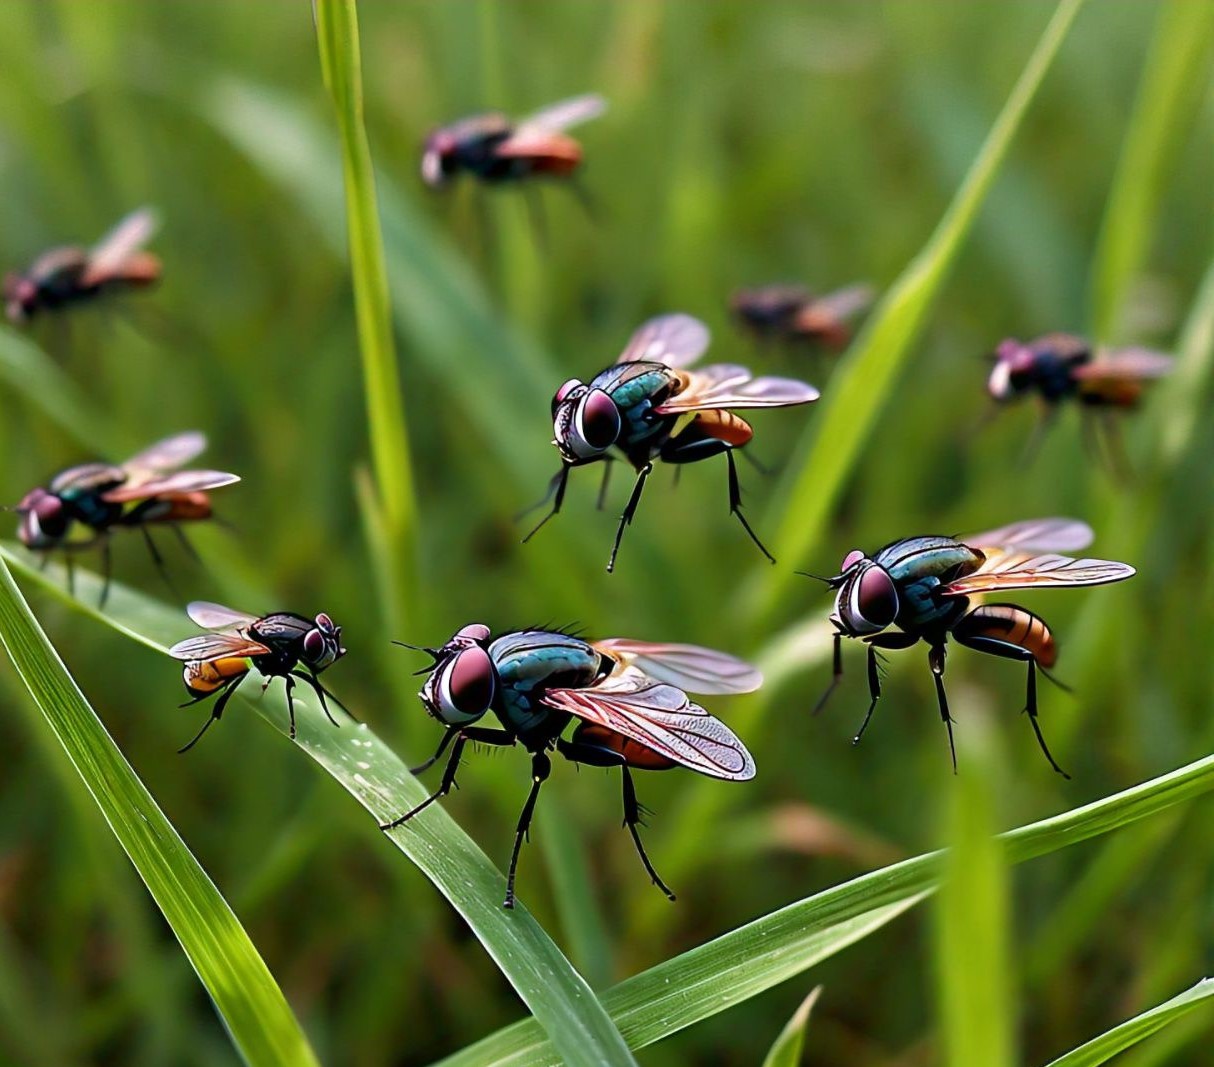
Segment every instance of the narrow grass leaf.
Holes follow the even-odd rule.
[[[931,894],[938,886],[943,854],[935,851],[876,870],[789,905],[634,976],[603,993],[602,1000],[633,1048],[640,1048],[761,993],[865,937]],[[1214,759],[1213,755],[1097,801],[1001,834],[1008,864],[1016,864],[1116,830],[1214,791]],[[471,1067],[475,1065],[559,1065],[560,1061],[533,1021],[525,1020],[501,1030],[442,1062],[442,1067]]]
[[[1156,28],[1125,137],[1106,207],[1095,256],[1090,298],[1093,337],[1105,343],[1117,339],[1130,287],[1148,249],[1154,218],[1172,172],[1172,165],[1210,82],[1210,50],[1214,39],[1214,5],[1186,0],[1167,0],[1159,6]]]
[[[1139,1043],[1199,1007],[1214,994],[1214,979],[1206,978],[1184,992],[1126,1021],[1049,1063],[1046,1067],[1095,1067],[1106,1062],[1119,1053]]]
[[[110,426],[101,419],[96,410],[68,375],[37,345],[12,329],[0,325],[0,381],[42,413],[74,441],[90,448],[115,445]]]
[[[500,907],[505,878],[440,805],[434,805],[424,815],[392,832],[389,839],[417,865],[461,915],[551,1039],[564,1063],[579,1065],[633,1064],[632,1056],[601,1003],[521,902],[512,913]],[[378,825],[420,803],[428,794],[403,763],[365,724],[346,723],[339,729],[328,722],[316,702],[297,694],[298,744],[370,812]],[[191,630],[185,615],[116,582],[112,584],[106,614],[95,609],[101,581],[91,573],[76,574],[78,600],[67,594],[59,567],[38,572],[24,552],[0,544],[0,558],[78,610],[161,652]],[[246,703],[284,735],[289,727],[283,690],[276,686],[261,699],[248,699]]]
[[[798,1067],[801,1061],[807,1027],[811,1012],[822,991],[822,986],[814,988],[797,1009],[773,1044],[763,1062],[763,1067]]]
[[[986,1067],[1012,1067],[1014,1061],[1012,969],[1008,932],[1010,924],[1005,843],[995,835],[993,793],[999,778],[988,722],[978,719],[966,736],[957,776],[950,791],[946,823],[951,847],[944,856],[941,885],[935,908],[937,980],[946,1063],[958,1067],[981,1063]]]
[[[317,1064],[307,1040],[277,984],[233,912],[117,748],[53,648],[18,589],[4,561],[0,559],[0,637],[21,678],[161,910],[212,999],[240,1054],[253,1066]]]
[[[401,383],[397,367],[384,252],[369,144],[363,122],[363,94],[357,13],[354,0],[317,0],[315,11],[322,72],[335,107],[340,135],[349,248],[371,450],[381,511],[390,547],[390,584],[407,620],[413,618],[416,525],[414,484]]]
[[[777,497],[785,501],[777,521],[773,552],[783,565],[766,571],[749,614],[754,620],[766,621],[795,578],[795,566],[818,543],[842,491],[914,345],[1010,149],[1013,139],[1084,0],[1062,0],[947,210],[929,240],[886,293],[836,371],[813,419],[809,440],[789,469],[797,472]]]

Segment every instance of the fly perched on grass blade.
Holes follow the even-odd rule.
[[[157,281],[161,273],[160,259],[143,248],[157,229],[155,215],[145,207],[126,216],[91,250],[76,246],[59,247],[42,254],[23,273],[9,273],[3,282],[7,317],[15,324],[25,323],[41,311],[51,312],[80,304],[107,293],[146,287]]]
[[[460,173],[468,173],[480,181],[492,185],[520,182],[538,177],[573,179],[582,162],[582,146],[563,131],[603,114],[607,106],[605,99],[595,94],[586,94],[553,104],[517,122],[498,112],[478,114],[440,128],[430,134],[424,145],[421,166],[422,179],[433,188],[447,187]],[[574,191],[584,195],[575,183]]]
[[[868,725],[881,693],[877,649],[908,649],[922,639],[928,646],[928,663],[934,678],[940,715],[947,728],[954,769],[956,765],[951,719],[944,686],[946,643],[950,635],[961,644],[978,651],[1027,663],[1026,710],[1040,747],[1054,770],[1069,778],[1051,756],[1038,723],[1036,675],[1039,668],[1045,674],[1057,660],[1056,646],[1047,624],[1035,614],[1012,604],[971,605],[970,597],[1010,589],[1101,585],[1133,577],[1135,569],[1124,563],[1088,558],[1076,559],[1056,553],[1084,550],[1094,537],[1086,523],[1056,518],[1025,521],[965,538],[922,536],[894,541],[871,556],[858,549],[845,556],[840,574],[828,581],[837,592],[830,620],[835,628],[832,682],[814,710],[819,711],[842,678],[841,637],[858,638],[868,645],[869,708],[854,741],[858,742]]]
[[[730,298],[730,308],[739,324],[761,341],[774,341],[792,345],[807,343],[834,352],[841,351],[850,341],[852,334],[851,320],[873,301],[873,288],[866,284],[856,284],[819,297],[800,285],[776,284],[736,291]]]
[[[763,681],[758,671],[730,655],[692,645],[656,644],[620,639],[589,642],[564,632],[543,630],[512,631],[493,639],[488,626],[470,623],[438,649],[425,649],[435,660],[419,696],[428,713],[447,727],[434,756],[413,773],[429,768],[452,746],[439,788],[421,804],[380,828],[387,831],[404,823],[451,790],[467,742],[498,746],[521,744],[531,755],[532,787],[519,819],[508,872],[504,907],[513,908],[516,868],[522,843],[527,838],[540,788],[550,774],[552,750],[575,763],[621,769],[625,823],[651,881],[673,901],[674,895],[655,872],[637,831],[642,815],[630,769],[665,770],[679,765],[722,780],[745,781],[755,776],[754,759],[730,729],[689,698],[685,690],[706,695],[755,691]],[[503,729],[475,725],[492,710]],[[577,723],[569,739],[561,736],[573,720]]]
[[[724,453],[728,464],[729,508],[764,555],[775,563],[741,512],[741,496],[733,452],[752,440],[752,427],[730,409],[787,407],[812,402],[820,395],[814,387],[791,378],[755,377],[742,365],[720,364],[686,371],[707,349],[711,334],[703,323],[687,314],[668,314],[647,321],[633,335],[617,362],[594,377],[588,384],[574,378],[561,385],[552,402],[554,441],[563,461],[539,507],[552,499],[552,509],[523,540],[527,541],[561,508],[571,468],[612,460],[611,449],[616,449],[638,473],[632,494],[620,518],[607,570],[612,572],[625,529],[631,522],[655,460],[673,464],[693,463]]]
[[[22,516],[17,536],[28,549],[47,555],[55,551],[66,552],[70,588],[72,581],[73,553],[100,545],[103,561],[104,582],[100,602],[105,605],[111,578],[110,533],[119,528],[139,528],[157,567],[168,582],[162,559],[149,530],[152,525],[170,526],[184,542],[180,524],[205,520],[213,516],[209,491],[240,481],[236,474],[210,470],[178,470],[206,449],[206,437],[200,432],[187,432],[164,439],[118,466],[99,462],[72,467],[54,476],[47,487],[31,490],[14,509]]]
[[[179,751],[186,753],[221,716],[232,695],[253,669],[266,679],[263,689],[277,676],[285,679],[290,724],[289,735],[292,740],[297,736],[293,692],[298,679],[312,687],[328,719],[337,726],[329,710],[327,698],[349,713],[337,698],[321,684],[318,675],[347,653],[341,642],[341,630],[326,613],[310,618],[288,612],[278,612],[259,617],[207,602],[191,602],[186,613],[199,626],[216,632],[184,640],[171,647],[168,654],[186,663],[183,672],[184,685],[193,699],[180,706],[187,707],[219,694],[211,715],[196,736]]]
[[[1097,420],[1086,422],[1093,450],[1100,456],[1101,444],[1099,433],[1104,432],[1109,464],[1115,472],[1127,473],[1114,413],[1136,407],[1149,381],[1168,375],[1174,363],[1171,356],[1140,348],[1097,350],[1082,337],[1056,332],[1025,343],[1009,338],[1000,343],[993,356],[994,362],[986,387],[993,401],[1002,404],[1036,394],[1043,407],[1043,415],[1027,449],[1032,455],[1062,402],[1074,401]]]

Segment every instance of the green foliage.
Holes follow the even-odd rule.
[[[1209,411],[1214,334],[1208,91],[1210,5],[1199,3],[984,5],[809,5],[800,0],[510,5],[488,0],[377,4],[308,4],[108,5],[12,0],[0,9],[0,170],[5,180],[4,269],[64,241],[88,242],[138,203],[159,209],[165,278],[156,291],[0,334],[0,442],[7,504],[58,468],[95,457],[117,459],[170,432],[198,426],[212,439],[206,462],[244,477],[215,500],[225,527],[198,530],[199,568],[164,539],[175,589],[169,598],[135,538],[115,539],[117,585],[105,617],[87,573],[68,602],[58,567],[37,576],[24,552],[6,550],[45,627],[127,760],[232,903],[325,1063],[538,1063],[626,1056],[625,1041],[654,1065],[761,1061],[799,1002],[811,967],[827,986],[802,1056],[810,1066],[893,1067],[964,1047],[1037,1064],[1207,973],[1210,750],[1206,637],[1214,626]],[[460,791],[392,840],[413,862],[403,864],[374,824],[424,794],[407,772],[438,740],[415,699],[417,659],[388,641],[433,644],[472,618],[500,627],[577,621],[591,634],[697,641],[751,656],[769,679],[759,694],[711,703],[754,751],[761,775],[742,787],[676,774],[639,776],[651,857],[681,898],[674,907],[648,885],[618,824],[618,782],[561,766],[546,786],[513,917],[499,910],[503,860],[526,785],[524,760],[469,752]],[[215,1067],[232,1062],[231,1040],[16,671],[0,671],[0,1059],[33,1064]],[[1045,769],[1023,716],[1021,671],[960,649],[948,662],[963,777],[953,780],[921,653],[892,654],[883,702],[862,748],[847,746],[865,699],[857,659],[822,717],[807,714],[829,677],[827,594],[792,568],[827,574],[849,548],[1047,514],[1077,514],[1097,529],[1096,554],[1130,560],[1140,575],[1116,588],[1024,596],[1053,626],[1072,695],[1042,687],[1042,726],[1072,783]],[[762,564],[724,508],[724,471],[709,462],[652,482],[612,578],[602,571],[625,481],[595,513],[593,476],[573,480],[563,515],[525,548],[511,516],[539,496],[554,465],[547,404],[557,383],[607,365],[639,320],[669,309],[701,315],[715,330],[711,358],[813,380],[824,400],[801,411],[756,414],[754,454],[779,477],[745,471],[748,513],[781,562]],[[172,753],[198,726],[162,647],[189,632],[179,603],[194,597],[334,614],[350,649],[331,685],[369,727],[332,727],[304,701],[300,760],[285,742],[279,687],[234,709],[185,760]],[[1125,424],[1136,478],[1121,486],[1084,452],[1075,412],[1064,413],[1032,463],[1022,457],[1035,412],[1009,409],[978,432],[986,353],[1002,338],[1081,328],[1178,353],[1177,370]],[[560,188],[544,188],[544,237],[513,190],[426,190],[416,176],[418,144],[432,125],[490,105],[515,114],[591,89],[610,98],[609,115],[581,130],[595,219]],[[748,347],[726,319],[731,287],[784,279],[823,290],[865,278],[886,292],[843,359]],[[1193,1010],[1123,1055],[1128,1067],[1204,1065],[1209,1018]],[[997,961],[1012,926],[1018,967],[964,977],[963,943]],[[989,782],[971,742],[994,732],[1003,759]],[[941,887],[939,923],[913,906]],[[956,807],[981,784],[985,807]],[[995,844],[983,829],[1021,825]]]
[[[229,906],[118,749],[64,665],[18,590],[4,561],[0,559],[0,640],[47,724],[92,795],[100,811],[161,910],[214,1003],[244,1060],[253,1067],[316,1064],[317,1060],[274,978]]]
[[[805,1035],[811,1012],[823,989],[819,986],[812,990],[798,1008],[775,1041],[763,1062],[763,1067],[796,1067],[800,1064]]]

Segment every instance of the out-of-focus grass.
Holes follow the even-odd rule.
[[[893,658],[882,711],[861,749],[848,747],[865,688],[853,665],[831,708],[815,723],[805,713],[825,684],[826,596],[808,581],[760,628],[732,613],[758,560],[725,511],[723,471],[688,468],[677,490],[656,479],[610,580],[601,569],[623,490],[597,515],[593,485],[574,483],[562,518],[523,548],[510,514],[538,497],[554,465],[547,402],[559,381],[596,372],[647,314],[685,308],[714,327],[713,357],[804,376],[832,395],[832,361],[754,350],[728,324],[723,297],[734,285],[790,278],[823,288],[864,277],[887,289],[947,203],[1055,6],[788,2],[495,4],[473,0],[361,6],[363,81],[418,498],[418,618],[387,634],[377,598],[383,574],[364,550],[354,471],[369,467],[332,107],[319,78],[309,5],[78,3],[11,0],[0,9],[0,165],[5,191],[0,257],[7,268],[62,240],[88,241],[140,202],[161,210],[165,283],[112,316],[99,309],[32,328],[94,418],[75,419],[48,389],[0,385],[0,446],[7,504],[55,469],[100,453],[115,459],[174,429],[203,427],[213,443],[207,462],[245,476],[217,505],[235,530],[198,533],[205,570],[174,553],[169,562],[182,595],[225,598],[246,609],[328,610],[343,624],[352,656],[333,670],[338,694],[414,762],[434,744],[407,673],[421,665],[387,640],[432,643],[476,616],[498,627],[577,620],[592,633],[703,641],[750,654],[787,632],[783,672],[760,730],[747,731],[743,701],[713,702],[751,741],[761,772],[754,784],[716,787],[721,804],[703,828],[680,803],[693,780],[680,772],[640,780],[642,799],[657,812],[646,836],[658,869],[686,864],[677,906],[654,900],[618,823],[618,787],[597,773],[555,773],[545,795],[567,833],[524,868],[529,907],[568,953],[588,951],[608,985],[864,869],[856,852],[795,852],[745,828],[792,803],[916,855],[943,844],[934,813],[951,784],[926,670],[915,653]],[[1043,689],[1042,720],[1075,782],[1048,774],[1023,721],[1021,671],[960,651],[948,664],[960,732],[972,721],[971,692],[996,709],[1009,765],[1000,812],[1010,825],[1068,808],[1208,753],[1210,671],[1199,649],[1213,621],[1205,372],[1184,393],[1191,434],[1166,473],[1148,460],[1167,414],[1128,420],[1138,481],[1120,489],[1083,452],[1076,420],[1063,418],[1032,465],[1021,454],[1035,412],[1011,409],[977,435],[987,352],[1000,337],[1090,325],[1086,287],[1160,4],[1087,4],[1024,122],[972,233],[804,566],[826,572],[849,550],[913,532],[969,530],[1026,515],[1079,512],[1112,555],[1118,494],[1147,528],[1135,580],[1113,589],[1025,596],[1052,623],[1076,697]],[[327,1063],[425,1062],[517,1019],[518,999],[429,883],[381,842],[362,812],[252,717],[235,714],[183,763],[171,754],[190,732],[172,665],[40,596],[35,608],[116,740],[236,908]],[[0,715],[7,770],[0,792],[0,919],[8,931],[7,973],[36,992],[37,1016],[9,1012],[0,1055],[52,1031],[57,1063],[227,1064],[232,1050],[181,955],[128,875],[125,919],[84,848],[115,851],[107,833],[76,818],[25,713]],[[1025,1062],[1041,1062],[1124,1019],[1129,976],[1142,976],[1141,1005],[1161,1001],[1206,971],[1200,936],[1176,937],[1205,923],[1205,803],[1150,841],[1126,845],[1142,862],[1100,862],[1082,898],[1098,902],[1098,923],[1071,903],[1101,847],[1085,845],[1018,870],[1013,894]],[[430,126],[487,105],[522,114],[561,96],[602,90],[612,111],[581,131],[599,222],[557,188],[544,189],[549,238],[533,241],[524,203],[508,191],[431,196],[416,177],[418,144]],[[906,1063],[936,1030],[921,921],[913,914],[825,961],[806,1059],[813,1065]],[[1209,104],[1164,133],[1175,155],[1132,272],[1133,341],[1171,350],[1213,249]],[[646,1051],[653,1065],[760,1060],[803,994],[790,982]],[[494,857],[506,846],[527,784],[525,763],[473,756],[446,809]],[[780,470],[823,410],[758,414],[754,454]],[[1125,1055],[1128,1063],[1175,1040],[1172,1063],[1201,1064],[1200,1012]],[[786,502],[779,479],[746,473],[747,504],[763,537]],[[582,902],[598,904],[608,938],[585,950],[565,931]],[[118,574],[162,595],[135,542],[118,542]],[[1078,668],[1089,632],[1099,677]],[[133,950],[132,914],[151,944]]]

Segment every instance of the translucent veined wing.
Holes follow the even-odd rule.
[[[807,310],[807,314],[839,319],[843,319],[859,313],[872,302],[874,295],[873,287],[865,283],[859,283],[835,291],[813,300]]]
[[[110,232],[101,239],[89,255],[88,264],[81,280],[84,285],[93,284],[122,271],[127,260],[141,249],[153,236],[158,226],[154,213],[149,208],[142,208],[133,212],[120,221]]]
[[[205,662],[227,658],[240,658],[262,655],[271,651],[265,645],[239,634],[229,633],[212,633],[189,638],[177,643],[169,649],[169,654],[179,660],[191,662]]]
[[[548,134],[562,131],[602,115],[607,110],[607,100],[599,94],[584,94],[549,105],[520,120],[516,127],[516,133],[528,133],[532,131],[541,131]]]
[[[700,694],[723,694],[752,692],[762,684],[762,674],[749,664],[737,658],[718,651],[690,644],[652,643],[616,638],[593,642],[594,647],[620,662],[623,667],[635,667],[652,679]]]
[[[1122,348],[1099,354],[1094,361],[1071,368],[1073,378],[1083,381],[1111,379],[1130,379],[1134,380],[1153,379],[1165,376],[1173,368],[1173,357],[1162,353],[1140,348]]]
[[[548,690],[541,699],[547,705],[567,712],[583,720],[604,726],[679,764],[709,776],[729,780],[747,780],[755,775],[754,761],[742,742],[728,727],[691,700],[682,690],[672,685],[652,681],[637,668],[627,668],[622,672],[610,676],[601,684],[590,688]]]
[[[187,605],[186,612],[190,619],[202,628],[213,630],[236,629],[244,630],[258,621],[258,616],[237,611],[213,602],[195,601]]]
[[[179,495],[210,490],[239,482],[239,476],[230,473],[207,470],[179,472],[132,485],[124,484],[104,494],[102,499],[113,504],[166,495]]]
[[[1094,540],[1094,532],[1085,522],[1067,518],[1044,518],[1020,521],[992,530],[959,538],[962,543],[980,550],[989,555],[994,551],[1017,551],[1023,553],[1054,552],[1074,552],[1084,550]]]
[[[189,431],[160,440],[124,462],[122,466],[132,479],[170,472],[179,468],[195,458],[205,450],[207,443],[206,435],[197,431]]]
[[[287,638],[302,637],[315,627],[314,621],[290,613],[280,612],[271,614],[256,620],[258,636],[266,639],[275,638]]]
[[[1127,579],[1135,574],[1135,568],[1123,563],[1089,558],[1075,558],[1053,554],[1034,554],[1030,552],[1009,552],[990,555],[978,570],[955,580],[942,587],[939,592],[945,596],[964,596],[993,591],[1023,588],[1100,585]]]
[[[580,144],[573,138],[539,128],[529,128],[512,133],[508,138],[493,147],[493,153],[496,157],[530,158],[541,157],[556,161],[563,160],[575,165],[581,161],[582,151]]]
[[[699,359],[709,345],[711,334],[707,327],[696,318],[681,312],[654,317],[642,324],[634,333],[618,359],[617,364],[633,362],[657,362],[673,368],[689,366]]]
[[[718,364],[695,371],[681,371],[684,387],[655,409],[660,415],[710,409],[759,408],[791,406],[811,402],[819,398],[818,390],[804,382],[782,377],[752,377],[749,369],[736,365]]]
[[[121,482],[126,476],[125,471],[119,467],[104,463],[88,463],[67,469],[57,474],[51,481],[48,487],[52,493],[60,493],[72,490],[86,490],[114,482]]]

